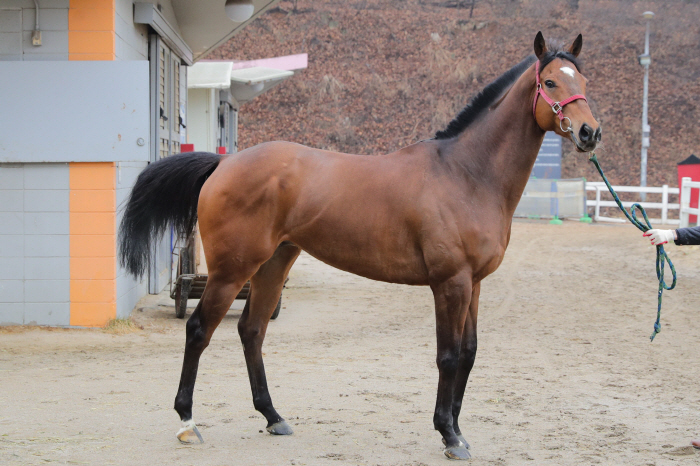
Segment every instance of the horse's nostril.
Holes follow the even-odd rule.
[[[579,137],[582,142],[588,142],[590,141],[593,134],[592,130],[587,124],[583,124],[581,128],[579,133]]]
[[[602,138],[602,131],[599,126],[595,133],[594,139],[595,137],[596,142],[600,142]]]

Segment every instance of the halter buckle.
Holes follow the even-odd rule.
[[[554,102],[552,105],[552,109],[555,114],[560,114],[558,113],[562,112],[562,107],[560,104],[560,102]]]

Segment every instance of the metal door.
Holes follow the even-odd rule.
[[[150,39],[149,51],[151,91],[151,117],[152,121],[151,136],[151,162],[155,161],[180,152],[180,144],[185,140],[186,76],[186,67],[182,66],[181,58],[168,47],[157,34],[151,34]],[[175,240],[172,232],[167,232],[164,238],[156,244],[153,254],[149,274],[149,292],[155,294],[164,289],[168,284],[171,277],[172,259],[172,251]]]

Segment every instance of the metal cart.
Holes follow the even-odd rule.
[[[177,268],[176,279],[171,283],[170,297],[175,300],[175,316],[180,319],[184,318],[186,312],[188,299],[201,299],[208,278],[208,274],[197,273],[197,267],[195,257],[195,236],[193,232],[187,240],[184,247],[180,247],[177,253]],[[247,282],[236,297],[235,299],[247,299],[250,291],[250,282]],[[271,317],[273,320],[277,318],[281,308],[282,298],[281,296]]]

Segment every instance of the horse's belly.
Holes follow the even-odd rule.
[[[343,240],[343,235],[335,235],[331,238],[321,238],[295,237],[291,235],[289,240],[295,243],[312,256],[325,263],[338,269],[371,279],[385,282],[415,285],[428,285],[428,278],[426,268],[421,253],[407,244],[396,243],[392,244],[378,244],[368,245],[351,239]]]

